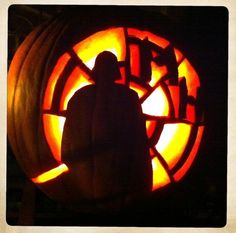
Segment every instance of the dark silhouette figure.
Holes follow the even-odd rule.
[[[126,86],[117,84],[113,81],[121,79],[118,63],[116,56],[109,52],[104,52],[98,54],[92,74],[92,78],[95,82],[95,85],[90,85],[83,88],[76,92],[69,102],[67,111],[62,143],[62,161],[67,164],[71,170],[76,172],[78,176],[76,181],[82,196],[89,199],[113,198],[121,196],[134,195],[150,191],[152,183],[152,173],[150,156],[149,156],[145,124],[142,114],[141,108],[137,94]]]

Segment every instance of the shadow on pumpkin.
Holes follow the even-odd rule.
[[[84,203],[88,202],[97,208],[119,209],[125,206],[133,200],[141,198],[149,193],[152,187],[152,175],[151,158],[149,154],[145,123],[143,116],[141,107],[138,96],[134,91],[123,85],[116,84],[115,81],[121,79],[118,63],[116,56],[109,52],[105,51],[98,55],[92,73],[92,78],[95,84],[87,86],[76,92],[69,102],[66,115],[66,118],[62,140],[62,161],[68,166],[70,171],[62,178],[73,183],[73,190],[69,191],[81,197],[75,196],[77,202]]]

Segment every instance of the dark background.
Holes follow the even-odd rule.
[[[228,55],[228,12],[226,8],[220,7],[172,7],[144,6],[140,7],[128,6],[71,6],[13,5],[9,8],[8,43],[8,63],[9,65],[17,48],[24,39],[26,35],[38,25],[65,10],[82,14],[85,24],[80,27],[86,26],[86,19],[103,26],[130,24],[134,27],[142,27],[158,33],[174,44],[189,60],[199,74],[204,92],[205,124],[205,130],[199,152],[190,170],[180,182],[157,190],[151,199],[131,208],[127,209],[120,213],[98,215],[75,212],[64,207],[50,199],[29,181],[19,168],[9,145],[7,152],[7,208],[6,217],[8,224],[13,225],[96,226],[134,226],[157,227],[222,227],[226,224],[227,164],[227,113]]]

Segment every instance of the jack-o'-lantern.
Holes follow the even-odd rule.
[[[146,122],[146,131],[148,136],[153,178],[152,191],[156,191],[161,188],[181,180],[190,168],[197,154],[204,128],[201,104],[202,98],[201,86],[199,76],[187,58],[168,40],[152,32],[132,27],[110,27],[93,33],[82,39],[77,40],[73,36],[73,42],[62,44],[67,28],[67,23],[62,20],[55,20],[47,24],[40,26],[29,35],[18,49],[11,64],[8,77],[8,136],[16,157],[28,177],[47,194],[53,198],[63,202],[74,203],[78,197],[79,188],[74,187],[77,177],[68,180],[63,177],[71,172],[67,165],[62,162],[61,155],[61,144],[68,102],[78,90],[87,85],[92,84],[91,77],[91,71],[94,65],[95,59],[100,52],[109,51],[116,55],[122,76],[117,82],[124,85],[137,92]],[[64,49],[58,49],[61,45]]]

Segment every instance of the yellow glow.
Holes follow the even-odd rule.
[[[83,62],[91,69],[94,67],[95,60],[97,55],[103,51],[109,51],[113,53],[117,56],[118,61],[125,60],[125,39],[123,31],[123,28],[111,28],[111,29],[103,31],[98,32],[89,37],[75,45],[73,48],[74,50]]]
[[[157,158],[158,157],[154,157],[153,159],[152,157],[152,161],[153,179],[153,185],[152,190],[155,190],[166,185],[170,183],[170,179],[167,173]]]
[[[76,67],[67,80],[65,85],[63,91],[61,98],[60,105],[60,110],[66,110],[67,108],[68,103],[71,98],[77,90],[87,85],[92,84],[92,82],[86,74],[78,67]]]
[[[56,160],[60,162],[61,160],[61,143],[64,125],[65,121],[65,117],[58,116],[50,114],[44,114],[43,116],[43,120],[44,130],[47,142],[49,142],[49,145],[53,155]]]
[[[142,105],[143,113],[154,116],[168,116],[169,112],[169,108],[168,101],[164,92],[161,87],[157,87],[152,93],[143,103]]]
[[[66,65],[70,58],[70,55],[66,53],[60,57],[55,66],[47,84],[47,86],[44,97],[44,101],[43,106],[45,110],[49,110],[51,108],[52,100],[56,83],[57,83],[59,77]]]
[[[32,178],[32,181],[35,183],[39,183],[37,184],[44,183],[53,179],[54,179],[63,173],[69,171],[68,167],[64,164],[62,164],[57,167],[50,170],[34,178]]]
[[[179,181],[186,173],[189,169],[193,162],[199,148],[203,133],[204,129],[204,126],[200,126],[198,129],[198,131],[197,135],[196,140],[188,157],[184,164],[173,176],[176,181]]]
[[[154,87],[155,85],[163,76],[167,74],[167,67],[165,66],[157,66],[155,62],[151,62],[152,74],[152,78],[150,82],[149,83],[150,86]]]
[[[167,163],[170,169],[173,168],[178,161],[182,155],[185,148],[189,139],[190,134],[191,130],[191,125],[190,125],[183,123],[176,123],[174,124],[165,124],[159,140],[155,147],[156,147],[157,151],[160,153]]]
[[[198,76],[196,72],[187,59],[185,58],[181,63],[178,68],[179,76],[180,77],[184,77],[186,78],[186,82],[188,90],[188,95],[196,98],[197,94],[197,87],[201,86],[200,85],[199,77]]]
[[[143,39],[148,38],[148,40],[158,45],[163,48],[167,47],[169,44],[169,42],[165,39],[147,31],[142,31],[137,29],[129,28],[128,30],[128,34],[129,36],[133,36],[138,38],[142,40],[145,40]]]

